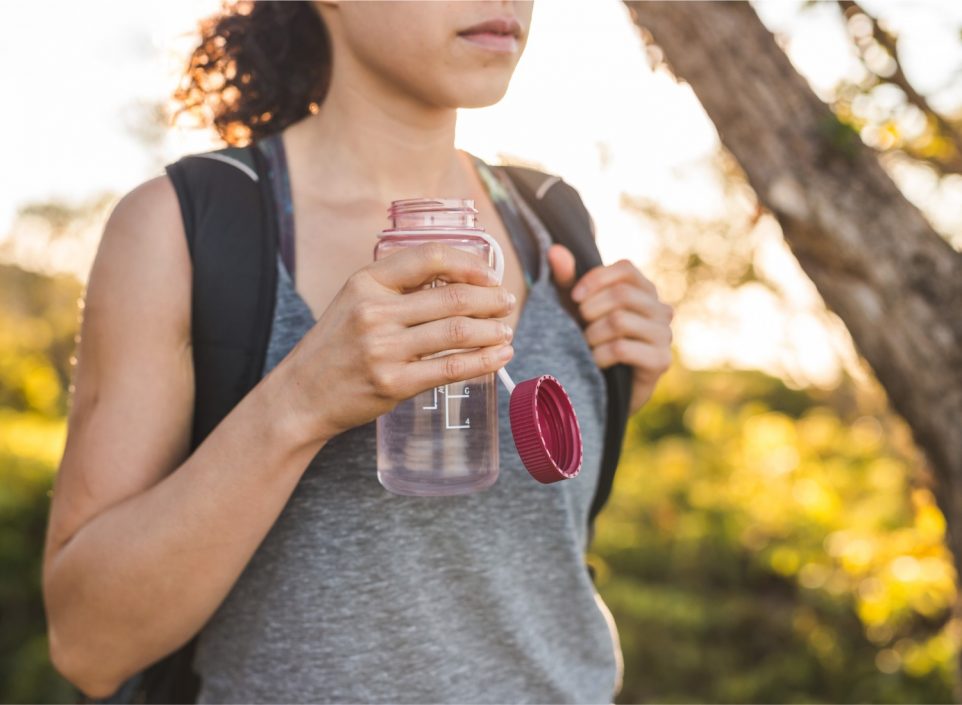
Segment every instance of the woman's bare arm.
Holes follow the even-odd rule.
[[[313,454],[324,444],[317,439],[307,443],[297,436],[275,379],[265,378],[188,459],[194,393],[190,337],[191,267],[176,197],[167,177],[159,177],[135,189],[118,204],[108,222],[92,272],[85,303],[66,448],[55,484],[44,558],[43,581],[52,659],[59,671],[92,697],[111,694],[125,678],[186,642],[215,611],[276,519]]]

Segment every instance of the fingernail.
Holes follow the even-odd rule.
[[[499,284],[500,280],[495,270],[490,268],[487,270],[488,274],[488,279],[489,283],[494,284]]]
[[[502,324],[504,331],[504,339],[509,342],[513,337],[513,330],[511,326],[507,324]]]
[[[498,353],[498,358],[502,360],[506,360],[512,357],[513,353],[513,349],[511,345],[504,345]]]
[[[508,302],[510,307],[513,308],[516,302],[516,296],[512,293],[508,292]]]
[[[584,287],[579,285],[574,288],[571,293],[572,299],[577,302],[581,302],[580,301],[585,291]]]

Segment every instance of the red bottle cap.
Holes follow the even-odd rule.
[[[583,458],[583,450],[581,434],[575,411],[569,397],[558,380],[549,374],[518,383],[511,395],[509,408],[511,428],[517,450],[525,467],[536,480],[546,484],[575,477],[580,471]]]

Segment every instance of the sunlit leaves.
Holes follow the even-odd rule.
[[[0,702],[76,702],[76,693],[70,685],[57,675],[50,664],[40,589],[40,565],[51,486],[65,439],[66,388],[78,319],[79,283],[68,277],[50,278],[28,273],[13,267],[0,267],[0,403],[0,626]]]
[[[956,576],[944,544],[945,521],[904,438],[899,419],[880,411],[885,401],[845,385],[833,392],[788,390],[775,379],[751,372],[691,372],[676,364],[657,387],[652,401],[633,418],[611,503],[599,521],[594,548],[605,567],[598,584],[624,634],[627,666],[625,701],[640,699],[722,701],[732,692],[745,701],[938,701],[950,698],[959,625],[949,618]],[[714,666],[719,657],[728,660],[728,670]]]

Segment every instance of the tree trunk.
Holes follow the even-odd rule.
[[[826,302],[846,324],[859,351],[872,366],[894,409],[907,421],[933,469],[938,484],[936,494],[949,525],[949,543],[962,576],[962,256],[934,231],[919,211],[906,200],[879,163],[877,153],[864,146],[855,132],[840,122],[797,72],[747,2],[637,2],[625,1],[636,24],[650,32],[678,77],[689,83],[718,130],[722,142],[741,165],[758,197],[780,222],[786,241]]]

